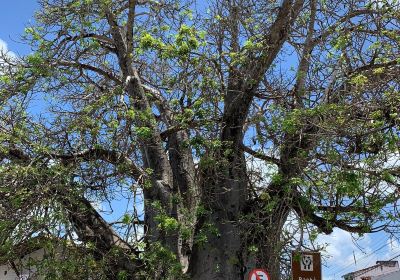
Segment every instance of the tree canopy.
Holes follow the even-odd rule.
[[[247,273],[254,267],[265,267],[274,279],[286,279],[285,266],[289,250],[306,247],[319,233],[330,234],[336,227],[358,235],[383,230],[393,234],[398,231],[400,94],[399,89],[400,8],[397,0],[212,0],[208,2],[185,0],[39,0],[40,6],[34,25],[26,27],[22,40],[33,48],[31,54],[21,57],[2,52],[0,60],[0,250],[3,260],[14,260],[16,247],[38,236],[46,236],[44,246],[50,254],[37,264],[40,273],[51,279],[247,279]],[[68,249],[68,258],[60,262],[55,253],[60,246]]]

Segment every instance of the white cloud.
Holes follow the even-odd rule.
[[[0,39],[0,67],[3,61],[1,58],[2,54],[7,52],[8,50],[8,48],[6,42]]]
[[[387,234],[383,232],[372,234],[367,234],[356,242],[349,233],[339,229],[334,229],[333,233],[329,235],[322,235],[316,240],[320,244],[326,244],[326,252],[322,252],[322,254],[325,259],[323,268],[323,279],[330,280],[343,280],[342,276],[347,273],[365,268],[375,264],[377,260],[388,260],[400,254],[400,242],[395,239],[390,239]]]
[[[400,243],[398,239],[390,238],[388,238],[387,241],[387,250],[385,254],[383,255],[382,259],[388,260],[400,254]]]
[[[335,264],[335,266],[343,267],[353,263],[355,263],[354,258],[354,254],[356,261],[359,259],[370,252],[371,238],[367,235],[357,241],[358,246],[363,249],[364,253],[359,250],[356,245],[353,237],[348,232],[338,229],[334,229],[333,233],[329,235],[321,235],[318,239],[318,243],[325,244],[327,245],[326,249],[327,253],[326,254],[329,258],[327,261],[328,264]]]
[[[275,165],[249,155],[246,159],[247,167],[248,170],[250,175],[251,180],[257,187],[262,188],[268,186],[274,174],[276,174],[278,170],[277,166]],[[263,151],[264,154],[269,155],[270,155],[270,153]]]
[[[0,50],[7,49],[7,45],[4,41],[0,39]]]
[[[3,56],[12,57],[10,58],[15,58],[16,56],[16,54],[9,50],[8,47],[7,43],[4,40],[0,39],[0,59],[0,63],[4,61],[1,58]]]
[[[7,53],[8,51],[8,47],[6,42],[1,39],[0,40],[0,53],[5,52],[3,53]]]

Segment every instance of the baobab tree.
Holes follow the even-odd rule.
[[[41,0],[34,25],[27,27],[22,39],[32,47],[32,53],[22,58],[2,53],[0,87],[0,218],[0,246],[4,259],[13,260],[10,248],[38,236],[53,236],[46,248],[65,246],[71,251],[63,263],[49,257],[37,264],[39,271],[52,279],[90,275],[92,279],[244,279],[251,268],[262,267],[268,270],[273,280],[281,278],[281,259],[289,245],[303,247],[302,228],[312,228],[312,234],[330,234],[336,227],[358,235],[383,230],[396,233],[398,217],[397,206],[400,169],[397,161],[399,154],[399,8],[396,1],[320,0],[231,0],[195,1],[99,0]],[[112,222],[100,206],[118,201],[128,205],[124,214]],[[300,231],[300,239],[284,228],[290,218],[298,219],[291,229]]]

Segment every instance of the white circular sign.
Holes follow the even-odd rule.
[[[263,269],[253,269],[249,274],[249,280],[270,280],[270,278],[267,272]]]

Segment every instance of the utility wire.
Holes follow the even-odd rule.
[[[386,238],[384,240],[383,237],[379,243],[383,243],[381,242],[384,241],[384,244],[378,248],[374,250],[366,255],[358,259],[358,261],[361,265],[364,261],[364,260],[368,258],[368,261],[372,255],[372,257],[373,257],[375,253],[381,250],[389,245]],[[328,274],[338,274],[348,269],[349,267],[353,266],[353,263],[350,264],[338,270],[335,270],[331,273]],[[328,271],[329,273],[329,270]]]
[[[400,254],[397,253],[400,253],[400,250],[396,250],[395,253],[396,255],[388,260],[389,261],[393,260],[394,259],[395,259],[400,256]],[[350,266],[346,266],[346,267],[335,272],[334,271],[334,275],[339,274],[339,273],[342,274],[341,272],[342,272],[348,268]]]
[[[380,244],[381,246],[373,251],[365,255],[358,259],[358,262],[362,262],[362,261],[385,247],[386,247],[387,243],[386,245],[387,240],[382,239],[378,244]],[[349,267],[353,265],[353,263],[350,263],[350,264],[340,269],[335,271],[335,273],[337,273],[344,270]],[[384,241],[383,243],[381,242]],[[382,243],[383,245],[381,245]],[[329,269],[328,271],[330,271]]]

